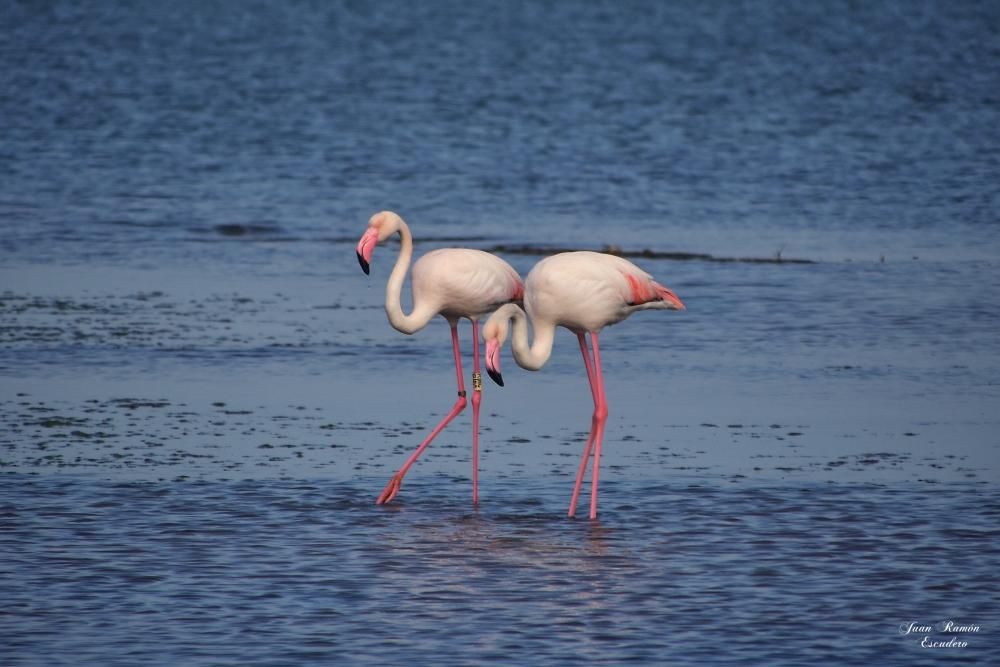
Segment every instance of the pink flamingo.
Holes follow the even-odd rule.
[[[482,384],[480,370],[479,319],[501,305],[522,300],[524,287],[519,275],[509,264],[495,256],[479,250],[450,248],[434,250],[421,257],[413,266],[412,281],[413,308],[410,314],[403,313],[400,302],[402,286],[412,258],[413,242],[409,228],[399,215],[389,211],[383,211],[372,216],[356,248],[358,260],[365,273],[369,273],[371,258],[376,245],[399,233],[401,241],[400,252],[387,284],[385,308],[390,324],[401,333],[412,334],[421,329],[436,315],[440,314],[448,321],[451,331],[459,397],[449,412],[410,456],[378,497],[377,504],[389,503],[397,494],[405,474],[428,445],[467,405],[457,330],[458,319],[463,318],[471,319],[474,345],[473,397],[473,442],[472,459],[473,503],[478,504],[478,434]]]
[[[486,368],[491,378],[498,384],[504,386],[500,368],[500,350],[509,332],[510,320],[514,322],[512,346],[516,363],[527,370],[539,370],[551,356],[555,327],[561,325],[576,334],[584,361],[594,403],[591,431],[586,444],[569,507],[569,517],[575,516],[579,494],[590,455],[593,449],[590,519],[596,518],[600,456],[604,428],[608,413],[604,390],[599,347],[599,332],[603,327],[620,322],[638,310],[655,309],[684,310],[684,304],[671,290],[654,281],[652,277],[625,259],[601,253],[581,251],[557,254],[540,261],[527,275],[523,300],[528,315],[516,304],[503,305],[488,319],[483,328],[486,345]],[[528,343],[528,318],[533,322],[534,342]],[[587,331],[591,337],[593,356],[589,352],[586,339]]]

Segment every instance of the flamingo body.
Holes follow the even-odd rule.
[[[424,255],[412,266],[411,285],[414,306],[434,311],[450,321],[461,318],[477,320],[493,312],[501,305],[520,299],[523,294],[523,287],[517,272],[506,262],[492,254],[474,249],[446,248],[432,251]]]
[[[540,261],[529,273],[525,281],[524,305],[529,317],[536,324],[546,322],[578,332],[592,332],[622,321],[638,310],[654,308],[672,308],[676,306],[661,293],[665,288],[654,281],[651,276],[629,261],[619,257],[597,252],[581,251],[556,254]]]

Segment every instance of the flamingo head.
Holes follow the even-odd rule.
[[[493,381],[500,386],[505,386],[500,369],[501,350],[509,332],[509,319],[494,315],[483,326],[482,333],[485,344],[485,365],[488,374]]]
[[[369,221],[368,228],[359,241],[356,248],[357,257],[362,270],[369,275],[371,258],[377,244],[384,241],[399,230],[402,223],[400,216],[390,211],[382,211],[372,216]]]

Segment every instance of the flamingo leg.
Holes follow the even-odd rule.
[[[451,331],[456,370],[458,389],[458,398],[449,412],[410,456],[399,470],[391,479],[376,501],[376,504],[384,504],[389,502],[398,494],[403,478],[408,470],[431,442],[455,417],[463,411],[467,403],[466,394],[464,384],[457,330],[457,323],[451,323]]]
[[[592,418],[592,426],[586,443],[572,494],[568,514],[569,518],[575,516],[578,499],[586,469],[591,453],[596,424]],[[580,332],[577,335],[580,348],[584,361],[588,379],[592,392],[596,412],[598,401],[598,394],[594,381],[592,361],[584,333]]]
[[[598,333],[593,331],[591,335],[594,355],[594,372],[599,400],[595,413],[597,421],[597,429],[594,439],[594,459],[592,469],[591,500],[589,519],[596,519],[597,515],[598,480],[599,476],[601,452],[604,430],[608,414],[608,410],[605,396],[599,350]]]
[[[479,449],[478,445],[480,405],[482,397],[482,379],[480,367],[480,351],[479,324],[477,320],[472,320],[472,326],[474,353],[474,368],[472,376],[472,385],[473,393],[471,399],[473,412],[472,417],[473,438],[472,447],[472,468],[473,504],[478,506],[478,463]]]
[[[587,345],[586,338],[584,333],[577,333],[577,335],[585,365],[587,375],[591,388],[594,402],[596,408],[598,401],[598,395],[596,389],[593,372],[593,366],[591,356]]]
[[[592,361],[584,333],[578,333],[578,338],[588,377],[594,402],[591,430],[586,443],[571,498],[568,514],[571,518],[575,515],[583,479],[593,449],[595,456],[590,519],[596,518],[596,495],[597,473],[599,462],[600,445],[607,416],[607,409],[603,394],[603,385],[600,368],[596,334],[592,334],[595,356]]]

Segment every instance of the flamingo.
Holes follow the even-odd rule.
[[[376,504],[386,504],[398,495],[404,475],[431,442],[467,405],[457,328],[458,320],[465,317],[471,321],[474,347],[472,442],[472,463],[473,503],[478,505],[478,432],[482,385],[480,368],[479,319],[501,305],[522,300],[524,291],[523,283],[518,273],[502,259],[481,250],[454,248],[437,249],[422,256],[413,266],[411,283],[413,308],[409,315],[403,312],[400,302],[402,286],[412,258],[413,244],[410,229],[400,216],[390,211],[382,211],[372,216],[355,250],[361,267],[368,275],[375,246],[398,232],[401,240],[400,252],[387,284],[385,308],[390,324],[399,331],[409,335],[423,329],[435,315],[442,315],[450,325],[458,389],[458,398],[449,412],[416,449],[392,478],[377,499]]]
[[[656,309],[684,310],[685,306],[673,291],[654,281],[652,277],[627,260],[607,254],[582,251],[561,253],[543,259],[528,273],[523,301],[527,314],[516,304],[508,304],[499,308],[484,324],[483,333],[486,344],[486,366],[488,374],[498,385],[504,386],[500,368],[500,351],[513,322],[512,348],[517,365],[529,370],[539,370],[547,361],[551,354],[556,326],[562,326],[576,334],[584,361],[594,403],[591,429],[584,451],[569,506],[568,517],[575,516],[581,486],[591,452],[593,456],[590,511],[590,520],[597,517],[598,477],[603,434],[608,411],[604,388],[599,346],[599,333],[606,326],[620,322],[639,310]],[[533,325],[534,339],[529,345],[527,319]],[[591,357],[586,338],[589,331],[593,352]]]

